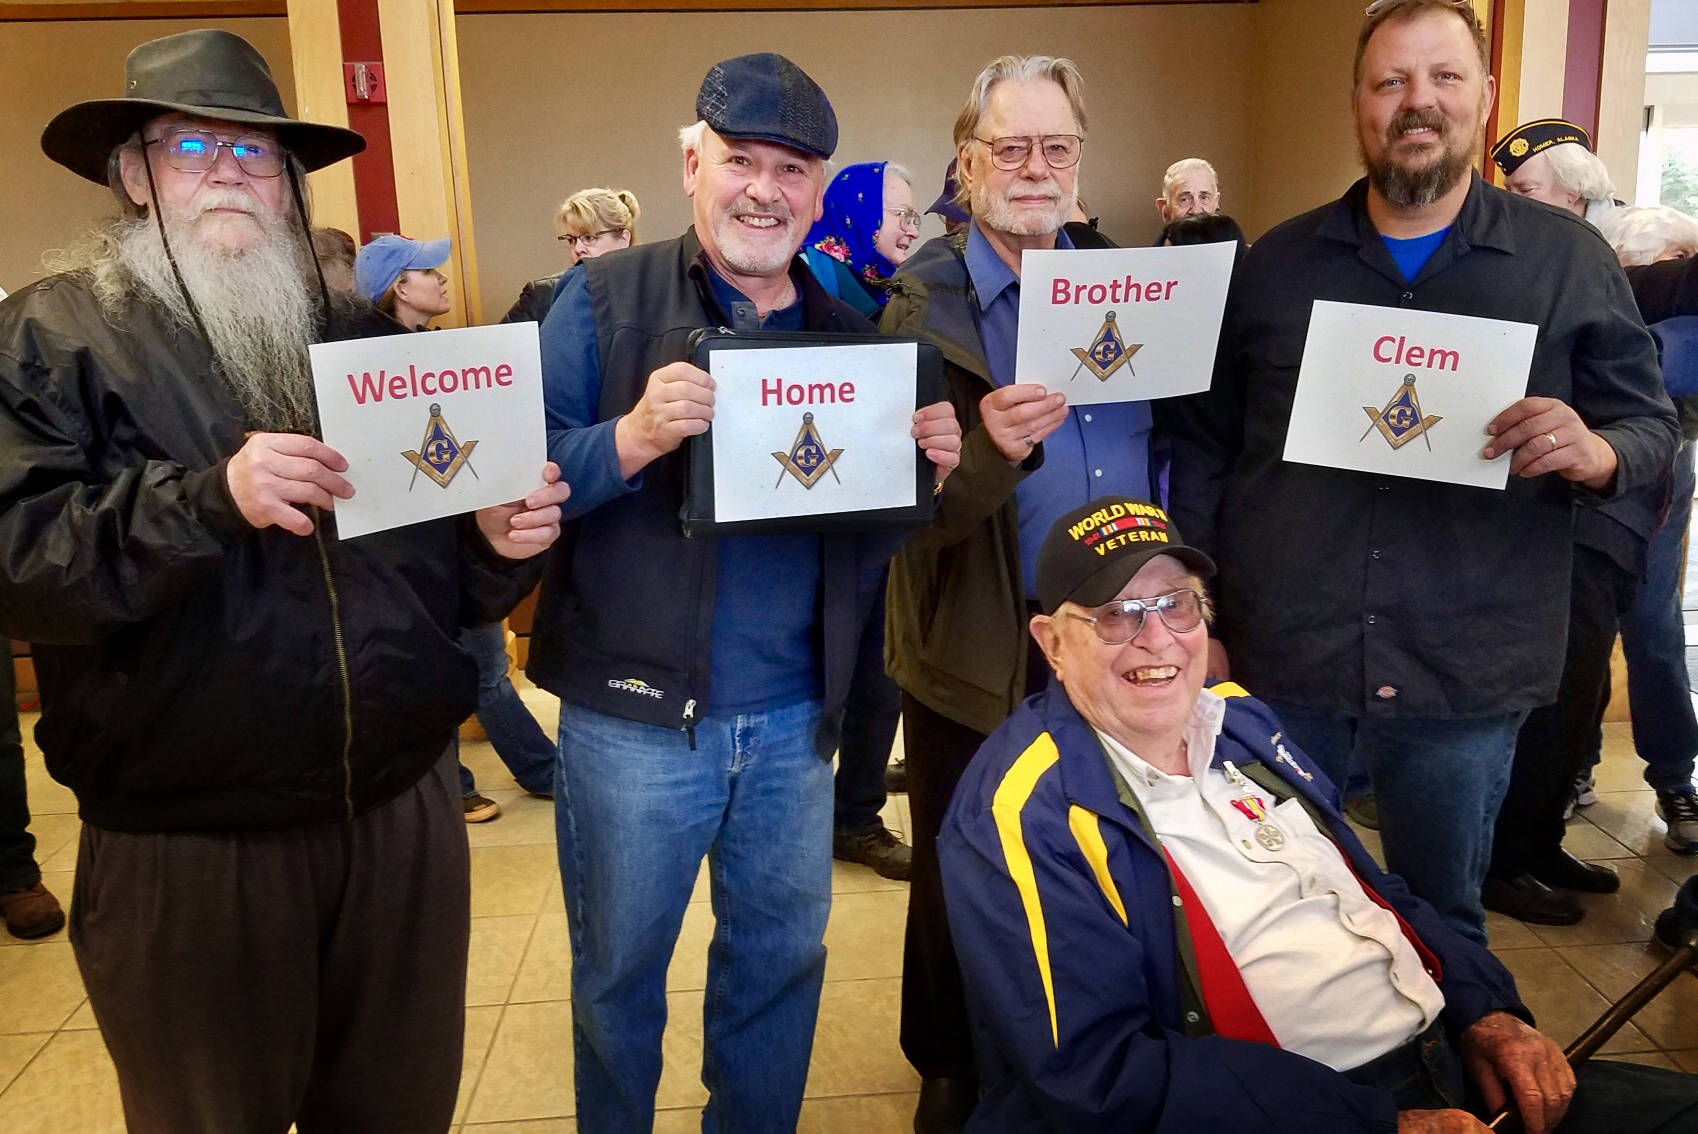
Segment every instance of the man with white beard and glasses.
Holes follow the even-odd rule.
[[[788,58],[764,52],[715,63],[698,88],[695,122],[680,131],[683,182],[694,222],[681,236],[582,261],[561,278],[541,334],[550,451],[574,483],[571,545],[551,557],[533,625],[529,675],[562,699],[556,786],[557,842],[572,951],[573,1070],[579,1128],[600,1131],[650,1130],[661,1069],[668,965],[705,855],[717,928],[708,954],[701,1078],[709,1093],[701,1129],[752,1134],[795,1130],[805,1086],[825,964],[823,937],[831,900],[833,789],[831,765],[858,645],[882,568],[907,533],[794,533],[686,538],[680,526],[689,438],[706,432],[715,415],[716,380],[690,361],[692,334],[702,328],[820,333],[873,331],[849,305],[828,295],[797,252],[822,209],[826,162],[837,144],[837,118],[823,90]],[[942,478],[959,460],[960,429],[947,402],[915,411],[909,433]]]
[[[364,148],[357,133],[288,118],[264,58],[226,31],[193,31],[145,43],[128,57],[123,98],[79,102],[54,118],[41,138],[48,157],[114,192],[123,213],[65,255],[61,271],[0,303],[0,632],[32,642],[44,707],[37,734],[50,774],[76,792],[83,824],[69,930],[79,969],[118,1078],[129,1131],[172,1133],[346,1129],[410,1134],[449,1128],[461,1072],[470,870],[450,741],[476,702],[475,663],[455,643],[463,621],[500,619],[535,577],[536,556],[556,539],[566,487],[550,465],[525,501],[338,542],[334,502],[352,497],[345,458],[317,439],[308,344],[401,330],[365,304],[329,290],[315,269],[300,178]]]
[[[978,747],[1028,693],[1041,688],[1049,670],[1025,629],[1037,599],[1035,576],[1038,548],[1055,518],[1103,492],[1159,500],[1151,455],[1152,407],[1143,401],[1069,409],[1062,393],[1014,380],[1023,251],[1074,247],[1063,227],[1074,210],[1087,128],[1081,74],[1070,60],[1045,56],[1003,56],[981,69],[956,122],[958,200],[973,216],[967,228],[921,246],[897,274],[880,329],[933,341],[943,351],[949,394],[964,428],[962,466],[945,482],[935,523],[898,554],[890,576],[886,652],[889,670],[902,690],[904,740],[913,828],[913,868],[905,942],[901,1043],[923,1080],[915,1123],[920,1134],[958,1129],[979,1095],[966,1007],[945,913],[935,839],[957,780]]]
[[[1353,109],[1365,176],[1336,201],[1275,228],[1250,248],[1233,278],[1212,389],[1178,407],[1186,426],[1175,431],[1172,508],[1175,522],[1220,565],[1220,636],[1212,645],[1212,675],[1232,678],[1272,705],[1292,737],[1340,783],[1354,756],[1374,779],[1387,864],[1461,933],[1485,941],[1480,889],[1518,728],[1531,708],[1555,700],[1563,658],[1575,510],[1653,482],[1667,471],[1678,440],[1677,419],[1660,383],[1655,350],[1608,244],[1585,222],[1489,186],[1474,171],[1494,93],[1483,30],[1467,0],[1381,0],[1368,8],[1355,53]],[[1281,459],[1313,304],[1318,299],[1515,321],[1539,327],[1525,396],[1497,412],[1479,440],[1483,460],[1508,457],[1508,485],[1499,491],[1291,463]]]

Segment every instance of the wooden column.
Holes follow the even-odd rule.
[[[455,18],[451,0],[377,0],[389,101],[389,124],[400,231],[416,239],[452,238],[454,254],[443,270],[449,276],[453,308],[436,322],[441,326],[462,326],[481,322],[464,132],[460,96]]]
[[[289,0],[287,13],[296,96],[296,115],[304,120],[345,127],[350,125],[342,77],[343,55],[336,0]],[[342,229],[359,239],[360,229],[353,163],[340,162],[309,176],[315,224]]]

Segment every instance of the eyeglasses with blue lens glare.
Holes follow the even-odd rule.
[[[274,140],[254,135],[241,135],[228,140],[205,130],[178,129],[169,131],[159,138],[147,140],[145,144],[162,146],[166,164],[179,171],[193,173],[206,172],[216,163],[219,148],[228,149],[241,170],[254,178],[268,178],[278,176],[284,169],[285,150]]]

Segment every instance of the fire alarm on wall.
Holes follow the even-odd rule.
[[[346,98],[349,104],[386,104],[386,88],[382,62],[343,62]]]

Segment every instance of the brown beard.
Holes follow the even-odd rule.
[[[1438,130],[1443,148],[1438,158],[1419,168],[1411,169],[1397,163],[1387,155],[1375,160],[1359,145],[1360,157],[1370,185],[1394,207],[1406,209],[1427,207],[1453,188],[1467,174],[1473,163],[1472,146],[1462,152],[1451,148],[1445,138],[1446,119],[1436,111],[1404,111],[1395,116],[1387,129],[1388,146],[1384,152],[1388,155],[1401,131],[1413,126],[1425,126]]]

